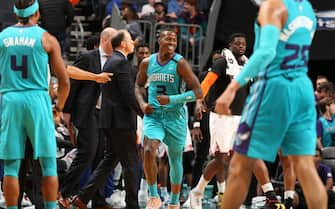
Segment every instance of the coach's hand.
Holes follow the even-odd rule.
[[[141,109],[144,114],[150,114],[154,112],[154,111],[153,107],[149,104],[147,103],[143,103],[145,104],[141,105]]]
[[[200,128],[201,127],[196,127],[192,129],[191,132],[191,136],[192,140],[198,142],[202,142],[203,138],[202,132]]]
[[[163,105],[169,104],[170,100],[169,101],[169,96],[165,95],[161,95],[157,96],[157,99],[160,104]]]

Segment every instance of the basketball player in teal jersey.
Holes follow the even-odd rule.
[[[33,159],[39,159],[43,174],[42,187],[46,209],[52,209],[56,207],[56,203],[58,187],[58,182],[56,164],[56,142],[54,132],[54,126],[51,103],[48,93],[48,63],[55,72],[59,80],[58,101],[54,109],[59,113],[61,112],[69,91],[69,79],[63,62],[61,57],[60,48],[57,40],[40,27],[36,25],[39,19],[38,3],[37,0],[15,0],[14,11],[18,20],[17,24],[7,28],[0,33],[0,84],[1,102],[0,159],[4,159],[4,174],[3,189],[7,208],[16,209],[17,207],[19,193],[18,174],[21,161],[24,158],[26,139],[29,138],[34,151]]]
[[[230,114],[229,107],[235,96],[237,90],[252,78],[258,79],[253,85],[242,115],[234,147],[235,152],[229,169],[230,173],[228,179],[227,188],[223,198],[222,209],[238,209],[245,198],[255,160],[259,158],[270,161],[274,160],[280,147],[284,156],[288,156],[292,163],[298,179],[302,187],[309,209],[327,209],[326,193],[313,165],[313,157],[315,153],[316,141],[316,115],[312,84],[307,75],[309,50],[316,27],[316,19],[310,3],[306,0],[268,0],[264,1],[258,0],[261,4],[256,26],[255,25],[256,39],[253,54],[239,75],[229,85],[217,101],[215,111],[220,114]],[[238,190],[240,195],[235,195]],[[281,204],[276,208],[282,208]]]
[[[160,143],[163,142],[168,146],[168,153],[170,168],[171,193],[168,208],[171,209],[177,209],[180,207],[179,203],[180,185],[182,181],[183,172],[182,161],[183,148],[185,144],[187,128],[187,117],[184,104],[191,101],[202,98],[202,93],[200,84],[186,60],[180,55],[175,53],[177,42],[177,36],[175,31],[165,29],[160,33],[159,42],[159,52],[143,60],[140,65],[136,83],[135,93],[140,106],[144,114],[144,170],[149,188],[149,199],[147,203],[146,209],[159,209],[162,204],[157,191],[157,180],[156,151]],[[144,99],[141,92],[145,92],[144,87],[148,81],[148,104]],[[191,90],[184,92],[184,81]]]

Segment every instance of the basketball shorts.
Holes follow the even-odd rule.
[[[242,114],[235,141],[234,150],[253,158],[258,158],[269,161],[274,161],[280,147],[284,156],[291,155],[314,155],[316,146],[316,117],[315,102],[312,83],[306,74],[303,74],[290,75],[288,74],[276,76],[269,79],[261,79],[255,82],[252,87]]]
[[[8,92],[1,96],[1,113],[0,150],[0,159],[10,160],[17,159],[23,159],[25,155],[25,148],[26,140],[29,139],[32,145],[34,152],[34,159],[41,157],[56,157],[56,148],[55,129],[50,98],[48,92],[36,90],[37,91],[32,91]]]
[[[180,149],[182,151],[185,144],[187,129],[187,123],[186,112],[184,108],[181,108],[175,111],[165,111],[167,112],[159,111],[155,111],[151,114],[145,115],[143,121],[143,127],[144,137],[150,140],[158,140],[165,143],[169,147],[174,147],[174,149]]]
[[[210,112],[209,120],[210,136],[210,154],[214,155],[217,152],[224,153],[228,153],[232,150],[234,141],[239,123],[240,119],[240,116],[233,115],[229,116],[225,115],[220,115],[213,112]]]

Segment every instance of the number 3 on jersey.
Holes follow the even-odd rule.
[[[10,58],[11,64],[11,69],[14,71],[21,71],[21,75],[23,79],[27,79],[28,77],[28,57],[25,55],[22,56],[20,65],[18,65],[17,61],[17,57],[16,55],[12,55]]]
[[[166,95],[166,86],[162,85],[157,85],[157,94],[162,95]]]
[[[294,69],[299,68],[306,67],[308,63],[308,54],[310,47],[309,45],[302,45],[302,46],[295,44],[286,44],[285,47],[285,49],[294,52],[288,56],[285,57],[283,61],[280,65],[280,69],[285,70],[290,69]]]

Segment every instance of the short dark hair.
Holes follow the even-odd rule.
[[[319,91],[323,91],[332,95],[334,95],[335,93],[335,85],[333,83],[328,81],[329,82],[322,82],[316,90]]]
[[[177,29],[175,27],[167,25],[168,26],[165,26],[161,27],[160,32],[160,36],[165,32],[172,32],[177,34]]]
[[[14,3],[15,7],[18,9],[24,9],[32,5],[35,1],[36,0],[15,0]],[[29,21],[30,16],[26,17],[20,17],[16,15],[18,22],[24,25],[28,23]]]
[[[125,37],[125,32],[127,31],[123,30],[119,30],[121,31],[117,31],[117,33],[113,36],[111,40],[112,46],[114,49],[120,46],[122,41],[123,41]]]
[[[136,51],[140,48],[144,47],[142,48],[148,48],[150,51],[150,48],[148,44],[143,42],[142,43],[140,42],[136,47]]]
[[[246,35],[242,33],[236,33],[232,34],[229,38],[229,43],[232,43],[233,42],[235,38],[241,38],[239,37],[246,39]]]
[[[321,79],[325,79],[328,80],[328,78],[324,75],[318,75],[316,79],[317,80]]]
[[[326,111],[326,106],[331,105],[329,104],[335,103],[335,98],[331,97],[326,97],[324,98],[320,101],[318,103],[318,107],[321,113],[324,114]]]

